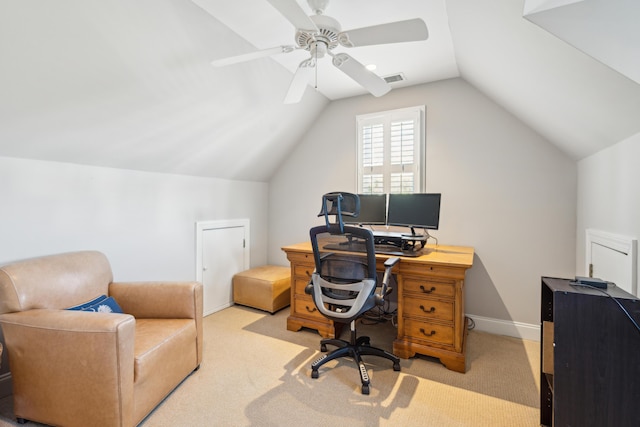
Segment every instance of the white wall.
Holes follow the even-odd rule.
[[[249,218],[251,222],[251,265],[260,265],[266,261],[268,188],[266,183],[232,181],[219,179],[144,172],[43,161],[0,157],[0,264],[30,257],[66,251],[93,249],[103,251],[111,261],[115,280],[195,280],[195,225],[196,221]]]
[[[640,237],[640,133],[631,137],[578,162],[578,193],[576,271],[582,276],[585,272],[585,251],[586,229],[591,228],[636,238]]]
[[[416,105],[426,105],[427,191],[443,193],[440,228],[435,234],[441,244],[473,246],[476,252],[474,267],[467,273],[466,292],[466,313],[482,318],[495,319],[511,324],[520,322],[537,328],[539,324],[540,276],[567,276],[574,275],[576,215],[576,163],[520,121],[461,79],[453,79],[393,91],[379,99],[366,95],[332,102],[270,181],[269,226],[269,262],[286,265],[287,261],[280,247],[308,239],[308,229],[316,223],[322,194],[329,191],[355,191],[355,115]]]

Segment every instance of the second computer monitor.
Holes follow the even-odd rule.
[[[360,212],[358,217],[343,217],[344,222],[367,225],[386,225],[386,194],[359,194],[360,204]]]
[[[439,226],[439,222],[441,194],[437,193],[392,194],[389,194],[389,202],[387,224],[393,226],[402,226],[437,230]]]

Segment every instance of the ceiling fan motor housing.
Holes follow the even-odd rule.
[[[319,31],[317,33],[300,30],[297,31],[295,39],[298,46],[303,49],[311,51],[316,49],[316,43],[320,42],[326,45],[326,49],[330,50],[338,46],[338,36],[341,31],[341,27],[337,20],[331,17],[324,15],[313,15],[309,17],[316,25]],[[320,58],[320,50],[324,48],[319,48],[318,55]]]

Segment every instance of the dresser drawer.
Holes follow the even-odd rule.
[[[309,318],[328,322],[328,319],[321,314],[315,305],[311,297],[309,296],[296,295],[292,304],[293,308],[293,312],[296,316],[300,316]]]
[[[309,280],[298,277],[296,277],[294,283],[294,295],[300,295],[310,297],[310,295],[306,294],[305,289],[308,284],[309,284]]]
[[[404,321],[404,331],[405,335],[417,340],[438,343],[448,345],[453,345],[454,341],[454,331],[452,326],[442,325],[434,323],[420,321],[415,319],[405,318]]]
[[[453,321],[454,317],[454,302],[408,297],[403,298],[403,315],[406,317],[422,317],[430,319],[435,319],[449,321]]]
[[[429,278],[429,280],[410,277],[406,277],[403,281],[403,292],[407,292],[416,293],[427,296],[453,298],[455,295],[455,281],[444,279],[441,280]]]
[[[294,277],[304,279],[308,281],[310,279],[313,272],[315,268],[313,264],[297,264],[293,265],[293,271]]]
[[[314,257],[312,252],[309,253],[291,252],[287,253],[287,257],[292,265],[303,264],[314,266],[315,262]]]
[[[399,270],[400,274],[415,275],[423,277],[427,276],[431,278],[433,277],[456,280],[464,280],[466,268],[453,267],[449,266],[432,264],[428,264],[417,262],[403,258],[400,264],[400,268]]]

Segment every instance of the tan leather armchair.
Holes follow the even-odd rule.
[[[197,282],[166,282],[114,283],[110,265],[104,254],[92,250],[54,255],[22,261],[0,268],[0,324],[3,330],[13,382],[14,410],[19,422],[30,420],[52,425],[69,426],[136,426],[186,377],[200,365],[202,358],[202,285]],[[102,294],[114,297],[125,314],[64,310],[69,307],[86,302]]]

